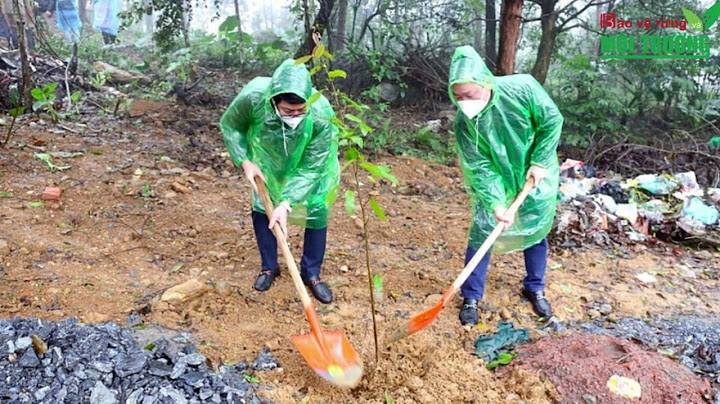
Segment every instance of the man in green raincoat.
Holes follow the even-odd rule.
[[[466,189],[471,197],[473,212],[465,261],[466,265],[497,223],[503,223],[505,230],[493,246],[493,252],[502,253],[524,250],[526,271],[522,293],[531,303],[535,313],[542,317],[552,317],[552,309],[544,293],[548,246],[546,238],[553,224],[559,181],[559,166],[556,151],[560,137],[563,118],[557,107],[540,84],[531,75],[515,75],[494,77],[475,50],[468,45],[455,50],[449,73],[449,97],[458,108],[454,128]],[[464,300],[460,313],[461,324],[476,324],[478,301],[482,299],[490,257],[487,253],[461,288]],[[526,181],[534,181],[534,188],[520,208],[516,217],[506,217],[505,212]]]
[[[226,146],[235,165],[243,168],[246,177],[253,187],[252,221],[263,266],[253,287],[260,292],[268,290],[279,273],[277,242],[270,229],[277,221],[287,235],[288,216],[291,222],[305,227],[303,253],[300,266],[302,279],[319,301],[329,304],[333,297],[329,287],[319,279],[325,252],[328,220],[331,202],[328,196],[339,186],[340,174],[338,155],[338,128],[330,122],[335,114],[325,96],[321,96],[310,106],[306,105],[311,95],[317,92],[312,86],[309,72],[303,64],[295,64],[293,60],[286,60],[275,71],[272,77],[257,77],[245,86],[221,118],[220,124]],[[254,180],[255,175],[264,179],[275,208],[269,221],[259,198]]]

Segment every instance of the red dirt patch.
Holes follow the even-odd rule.
[[[541,376],[545,376],[552,382],[560,396],[563,403],[576,403],[595,402],[588,396],[593,396],[597,403],[644,403],[693,404],[709,402],[705,397],[711,391],[709,382],[693,374],[686,368],[665,357],[624,340],[607,336],[574,334],[557,338],[544,338],[532,344],[518,348],[519,355],[513,365],[538,370]],[[638,400],[625,399],[610,393],[606,386],[607,380],[614,374],[638,380],[642,388],[642,397]]]

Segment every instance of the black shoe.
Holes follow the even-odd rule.
[[[548,318],[552,317],[552,311],[551,306],[549,302],[545,296],[544,291],[531,292],[525,289],[522,290],[522,295],[530,301],[532,305],[534,311],[538,316]]]
[[[256,280],[254,285],[254,289],[261,292],[267,291],[272,285],[274,280],[280,273],[279,268],[274,270],[263,270],[258,276]]]
[[[464,299],[462,307],[459,314],[459,317],[462,325],[476,325],[478,322],[478,311],[477,313],[478,305],[478,301],[475,299]]]
[[[319,301],[326,304],[331,303],[333,299],[332,293],[329,287],[317,277],[312,277],[307,279],[303,278],[304,283],[309,286],[312,293],[315,298]]]

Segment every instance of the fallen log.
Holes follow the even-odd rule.
[[[101,72],[106,72],[110,74],[109,79],[114,82],[120,84],[127,84],[137,80],[143,84],[149,84],[153,81],[149,77],[139,73],[131,72],[116,67],[101,61],[96,61],[93,65],[96,71]]]

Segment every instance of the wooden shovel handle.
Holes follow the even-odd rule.
[[[456,294],[467,279],[499,236],[503,231],[504,224],[502,222],[497,224],[489,236],[483,243],[454,282],[452,286],[455,293]],[[506,212],[506,217],[514,217],[517,211],[524,201],[534,186],[534,180],[528,180],[524,185],[522,189]],[[452,299],[447,299],[446,302],[448,302]]]
[[[281,249],[294,284],[300,296],[302,305],[307,315],[308,309],[312,304],[309,295],[303,283],[296,263],[293,257],[285,236],[279,224],[275,223],[272,230],[276,238]],[[274,210],[273,204],[271,200],[264,181],[259,177],[254,178],[257,187],[259,196],[262,202],[269,220],[271,218]],[[311,326],[319,326],[319,324],[311,324]]]

